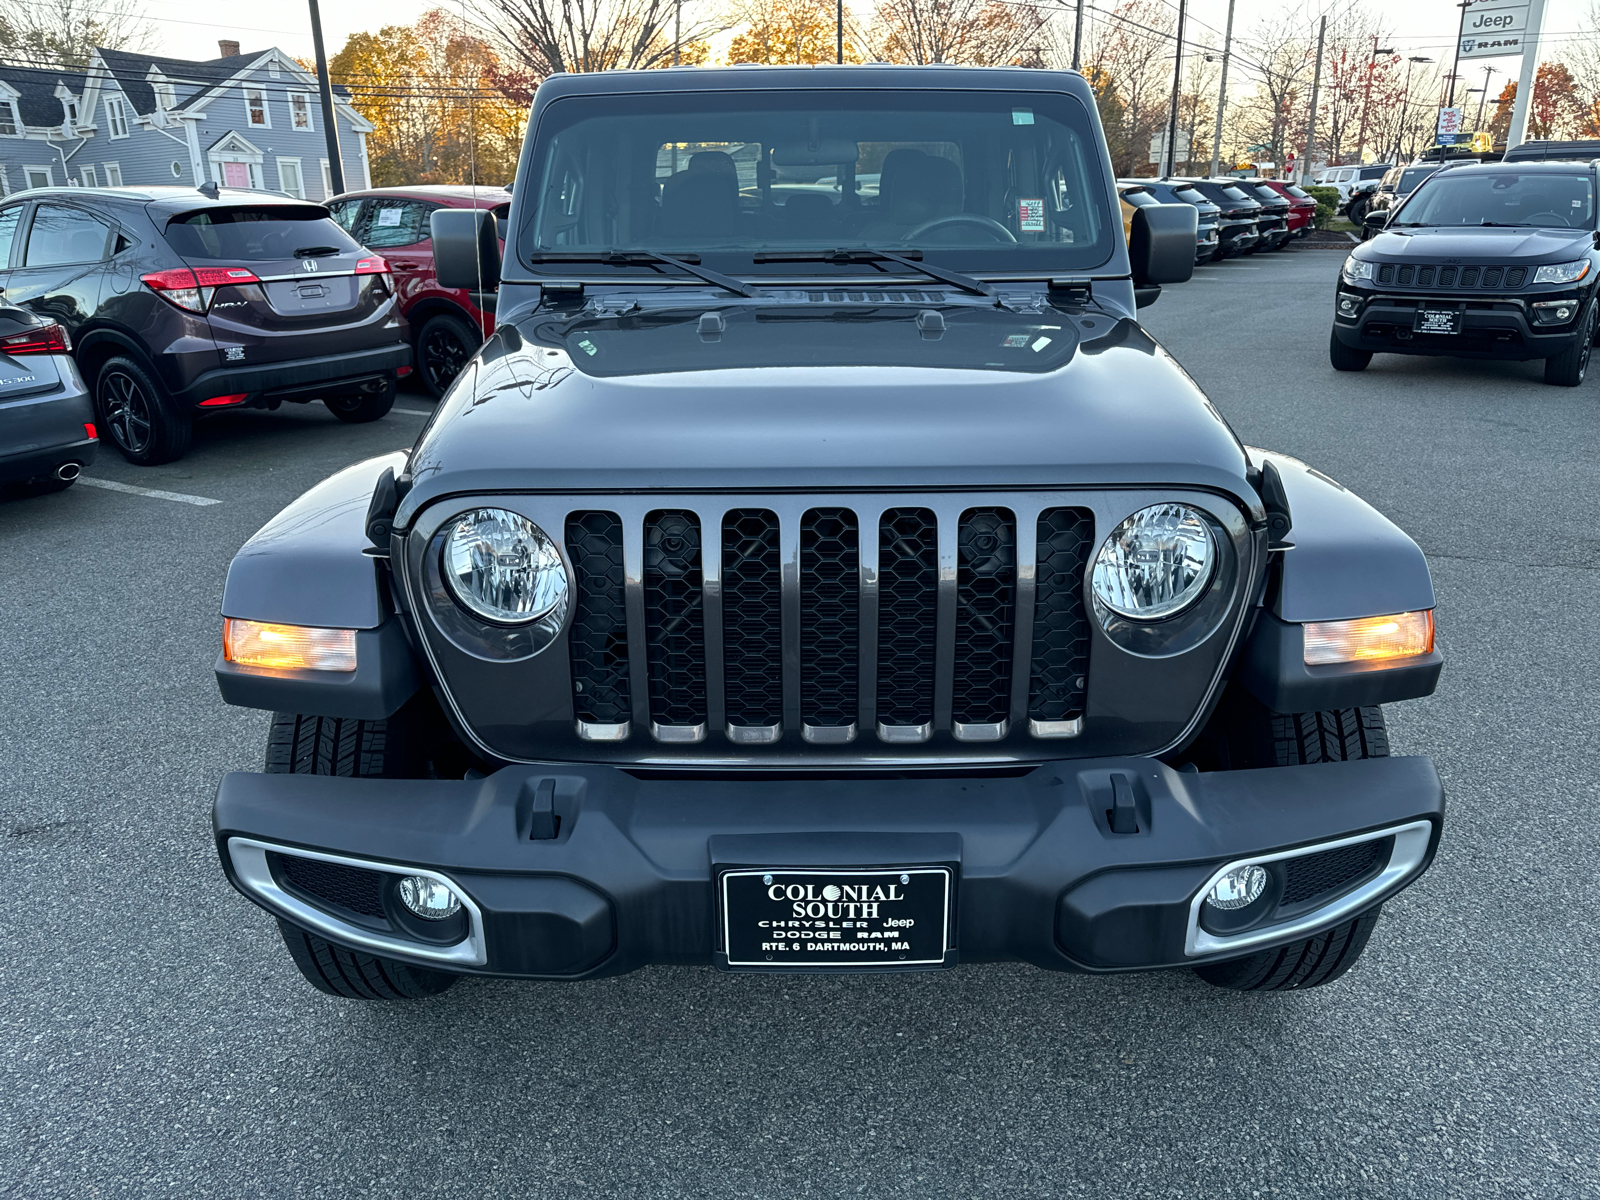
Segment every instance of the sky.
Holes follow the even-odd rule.
[[[293,56],[310,58],[312,49],[307,2],[299,0],[264,6],[257,0],[208,0],[203,6],[192,0],[144,0],[144,7],[155,28],[158,51],[176,57],[202,59],[216,56],[218,39],[238,39],[245,51],[277,45]],[[1459,11],[1453,0],[1410,0],[1400,5],[1378,0],[1374,6],[1395,29],[1393,45],[1397,53],[1423,55],[1442,60],[1454,47]],[[320,0],[325,42],[330,56],[340,48],[349,34],[395,23],[408,23],[431,7],[459,8],[454,0],[330,0]],[[1585,28],[1586,0],[1548,0],[1544,25],[1546,38],[1541,58],[1559,58],[1562,42],[1573,37],[1600,38],[1600,31]],[[1200,36],[1225,26],[1228,0],[1193,0],[1188,4],[1191,36]],[[1286,7],[1281,0],[1236,0],[1235,35],[1245,36],[1256,20]],[[1478,60],[1474,70],[1461,72],[1481,81],[1483,68],[1491,60]],[[1516,61],[1499,60],[1492,65],[1515,71]],[[1110,8],[1113,0],[1091,0],[1095,8]],[[861,0],[847,0],[855,9],[869,6]]]

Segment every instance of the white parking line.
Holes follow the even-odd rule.
[[[397,413],[420,416],[432,416],[435,410],[427,410],[408,408],[394,407],[389,411]]]
[[[95,487],[107,490],[189,504],[196,506],[208,506],[220,504],[220,500],[181,493],[140,487],[109,480],[80,476],[78,482],[84,486]]]

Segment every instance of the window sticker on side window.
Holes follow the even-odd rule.
[[[379,210],[376,215],[375,227],[399,227],[403,211],[400,207],[388,207]]]
[[[1031,231],[1042,232],[1045,228],[1043,199],[1020,199],[1018,203],[1018,210],[1019,228],[1026,232]]]

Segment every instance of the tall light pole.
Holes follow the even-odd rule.
[[[679,66],[681,59],[681,0],[675,0],[674,7],[674,23],[673,66]]]
[[[1084,0],[1077,0],[1073,39],[1073,48],[1072,69],[1081,71],[1081,39],[1083,20],[1083,10]]]
[[[1169,119],[1167,152],[1164,156],[1164,170],[1161,178],[1168,178],[1175,172],[1177,143],[1176,138],[1178,130],[1184,26],[1187,0],[1179,0],[1176,34],[1176,47],[1174,61],[1174,74],[1171,111]]]
[[[1370,95],[1376,58],[1379,54],[1393,55],[1393,48],[1378,48],[1375,35],[1366,73],[1366,79],[1356,155],[1358,163],[1362,160],[1364,149],[1364,142],[1370,106]]]
[[[308,0],[314,47],[314,53],[326,146],[329,157],[329,180],[334,196],[343,193],[345,188],[333,98],[320,20],[318,0]]]
[[[1302,186],[1310,185],[1313,181],[1312,170],[1316,121],[1320,87],[1320,81],[1327,17],[1320,18],[1315,67],[1302,169]]]
[[[1455,81],[1458,77],[1462,36],[1464,32],[1464,19],[1472,0],[1459,0],[1457,7],[1461,9],[1461,16],[1458,22],[1458,36],[1456,42],[1455,56],[1449,81],[1449,91],[1445,107],[1453,108]]]
[[[1220,156],[1220,147],[1225,109],[1228,69],[1231,50],[1231,32],[1234,16],[1235,0],[1229,0],[1228,11],[1225,29],[1225,37],[1220,78],[1217,112],[1213,142],[1213,152],[1210,167],[1210,176],[1218,175]]]
[[[1397,133],[1396,152],[1396,160],[1403,158],[1403,143],[1409,121],[1409,92],[1414,64],[1432,62],[1432,58],[1425,56],[1409,56],[1405,84],[1403,90],[1401,120],[1399,129]]]
[[[843,0],[836,0],[836,63],[843,64]]]
[[[1481,93],[1477,117],[1475,124],[1475,132],[1483,129],[1483,117],[1484,103],[1490,88],[1490,77],[1493,73],[1497,73],[1499,69],[1489,65],[1485,70],[1485,83],[1483,88],[1479,89]]]

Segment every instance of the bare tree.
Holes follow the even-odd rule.
[[[1157,0],[1124,0],[1085,31],[1083,59],[1086,73],[1097,94],[1103,124],[1115,169],[1119,175],[1143,175],[1151,168],[1150,141],[1165,128],[1170,109],[1173,52],[1174,10]]]
[[[94,48],[145,50],[153,41],[152,27],[137,0],[0,0],[0,58],[17,65],[85,67]]]
[[[536,81],[557,73],[662,67],[673,63],[675,48],[700,42],[726,26],[694,15],[689,5],[683,5],[681,26],[675,0],[467,0],[470,8],[485,27],[498,31],[506,57],[517,63]]]
[[[1036,8],[990,0],[881,0],[875,11],[881,40],[877,53],[885,60],[910,63],[957,63],[982,66],[1005,65],[1042,65],[1046,42],[1044,31],[1045,19]]]

